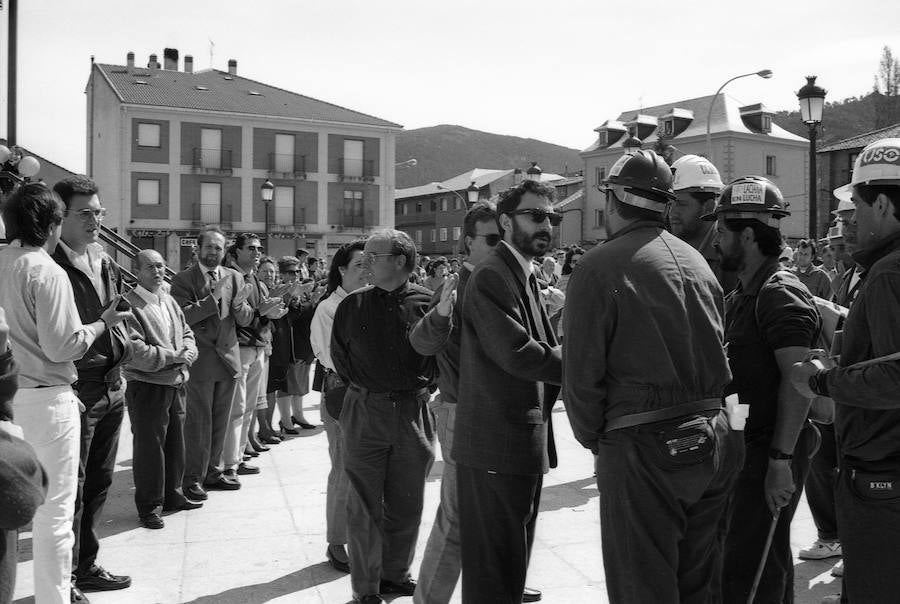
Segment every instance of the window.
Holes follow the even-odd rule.
[[[276,186],[274,192],[274,223],[278,225],[293,225],[294,221],[294,187],[284,186]]]
[[[856,160],[860,152],[851,152],[848,156],[848,164],[847,173],[852,175],[853,168]]]
[[[441,211],[445,213],[448,209],[448,200],[446,197],[442,197],[440,201]]]
[[[431,229],[431,238],[430,236],[431,243],[435,243],[437,241],[436,234],[436,229]]]
[[[455,241],[459,241],[459,240],[461,236],[461,227],[453,227],[452,236],[452,240]]]
[[[594,212],[594,228],[601,228],[603,225],[603,210],[595,209]]]
[[[601,131],[599,134],[598,140],[599,146],[604,147],[608,145],[608,132],[606,131]]]
[[[606,178],[606,172],[605,167],[597,167],[596,170],[596,186],[601,185],[603,180]]]
[[[668,119],[663,121],[663,135],[666,137],[671,137],[674,132],[674,119]]]
[[[764,132],[771,132],[771,117],[767,115],[763,115],[761,122],[761,130]]]
[[[776,156],[770,155],[766,155],[766,176],[777,176],[777,167]]]
[[[218,129],[211,129],[203,128],[201,131],[201,150],[200,159],[202,168],[219,169],[222,167],[222,130]]]
[[[422,202],[417,202],[416,205],[416,211],[417,213],[421,213],[423,209],[423,207]]]
[[[461,200],[458,198],[454,198],[454,210],[460,210],[461,208]]]
[[[407,216],[408,212],[408,204],[404,203],[401,203],[400,206],[401,211],[401,215]]]
[[[137,201],[138,205],[160,205],[160,181],[155,179],[139,179],[137,182]]]
[[[447,228],[440,228],[440,241],[444,242],[447,241],[448,236],[448,232]]]
[[[206,224],[216,224],[220,222],[221,218],[221,183],[200,183],[200,221]]]
[[[138,146],[143,147],[153,147],[157,148],[161,147],[160,138],[161,128],[159,124],[143,123],[138,123]]]
[[[416,244],[421,245],[422,241],[422,231],[420,230],[416,230],[415,233],[415,240]]]
[[[291,134],[275,134],[275,145],[274,168],[275,172],[289,173],[294,171],[294,155],[295,137]]]
[[[358,178],[363,176],[364,142],[360,140],[349,140],[344,140],[344,165],[343,175]]]
[[[436,199],[432,199],[430,203],[430,208],[432,212],[436,211],[437,207],[437,201]]]
[[[343,222],[344,226],[363,227],[363,191],[345,190],[343,202]]]

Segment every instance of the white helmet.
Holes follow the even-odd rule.
[[[706,192],[719,193],[724,187],[717,169],[708,159],[695,155],[689,154],[680,158],[673,163],[671,167],[673,174],[673,187],[674,191],[695,192]]]
[[[855,161],[850,183],[834,190],[835,197],[841,201],[850,201],[853,187],[860,184],[873,184],[900,185],[900,138],[886,138],[871,143],[860,152]]]

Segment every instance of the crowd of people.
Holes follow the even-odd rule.
[[[134,443],[134,496],[138,522],[147,529],[164,529],[163,512],[201,508],[209,490],[237,491],[244,477],[261,472],[250,460],[308,424],[302,409],[311,384],[322,393],[320,409],[331,462],[326,495],[326,558],[337,571],[348,572],[355,601],[376,604],[386,595],[407,595],[424,604],[448,603],[460,580],[464,603],[539,602],[542,592],[525,584],[540,507],[543,475],[557,464],[552,410],[561,398],[575,437],[595,457],[606,586],[611,602],[792,602],[794,585],[789,529],[805,483],[819,536],[801,558],[844,557],[843,602],[885,602],[900,590],[900,576],[890,571],[898,548],[898,357],[896,306],[900,296],[900,139],[883,139],[859,154],[850,184],[836,192],[844,228],[840,247],[808,240],[788,250],[779,224],[790,213],[778,186],[761,176],[742,176],[725,185],[709,159],[688,155],[669,165],[651,150],[623,154],[602,184],[607,241],[593,248],[551,249],[552,231],[561,221],[552,187],[529,179],[467,211],[457,258],[421,258],[407,233],[387,229],[340,247],[329,266],[304,252],[277,259],[267,257],[256,234],[239,234],[230,245],[216,226],[201,230],[195,263],[166,282],[166,261],[153,249],[136,256],[133,284],[96,241],[104,211],[95,183],[84,177],[20,186],[1,208],[11,244],[0,252],[0,442],[0,479],[15,475],[15,514],[2,510],[0,602],[9,601],[15,569],[15,530],[33,517],[35,602],[87,602],[84,591],[128,588],[130,579],[99,566],[96,529],[111,482],[122,417],[128,411]],[[444,460],[439,504],[417,578],[410,571],[437,440]],[[824,318],[825,304],[839,318],[833,326]]]

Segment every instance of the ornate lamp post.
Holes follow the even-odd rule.
[[[467,193],[468,207],[470,208],[478,202],[479,196],[479,188],[476,186],[475,181],[472,181],[470,185],[467,189]]]
[[[797,92],[800,107],[801,119],[808,127],[810,144],[809,153],[809,237],[814,241],[818,240],[817,233],[818,220],[817,213],[817,180],[816,149],[817,129],[822,120],[826,90],[816,85],[816,76],[807,76],[807,84]]]
[[[269,231],[270,227],[269,220],[269,207],[274,195],[275,186],[268,178],[261,186],[261,198],[265,205],[265,229],[266,249],[270,248]]]

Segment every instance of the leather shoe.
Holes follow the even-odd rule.
[[[151,513],[139,517],[140,522],[143,527],[149,529],[155,530],[164,528],[164,521],[159,514],[155,513]]]
[[[305,430],[308,430],[315,429],[317,426],[314,425],[304,421],[295,421],[296,425]]]
[[[379,585],[379,594],[395,594],[407,596],[413,596],[417,585],[417,582],[411,578],[407,578],[403,583],[398,583],[382,580]]]
[[[184,511],[198,509],[203,507],[203,503],[199,502],[191,501],[187,499],[183,499],[185,500],[175,505],[164,505],[163,511]]]
[[[260,443],[251,443],[251,447],[256,453],[266,452],[270,450],[270,447],[267,446]]]
[[[72,585],[70,593],[70,600],[71,604],[90,604],[88,599],[80,589],[73,585]]]
[[[237,480],[237,478],[230,478],[224,475],[218,478],[214,481],[206,483],[205,486],[206,490],[237,490],[241,488],[241,484]]]
[[[350,572],[349,562],[343,545],[338,545],[330,544],[326,550],[326,557],[333,568],[339,572],[348,573]],[[338,551],[338,555],[335,555],[334,551]]]
[[[132,579],[128,576],[120,576],[112,574],[100,566],[95,564],[85,573],[80,575],[76,575],[75,583],[75,587],[82,591],[109,591],[123,589],[130,587]]]
[[[257,457],[259,456],[259,452],[258,452],[251,447],[250,448],[249,446],[245,448],[244,455],[246,457]]]
[[[299,430],[296,429],[292,427],[286,427],[282,424],[280,424],[280,428],[282,433],[290,435],[299,435]]]
[[[184,490],[184,493],[187,498],[196,501],[204,501],[208,499],[208,496],[206,492],[200,485],[195,483]]]
[[[260,442],[268,445],[275,444],[279,444],[283,441],[281,439],[273,434],[274,435],[263,436],[259,437]]]
[[[382,604],[386,601],[379,596],[381,595],[373,594],[358,596],[354,596],[354,601],[363,604]]]
[[[236,471],[237,475],[246,475],[259,474],[261,469],[257,466],[254,466],[243,462],[239,464],[239,465]]]
[[[542,597],[542,592],[539,590],[526,587],[525,586],[524,590],[522,602],[526,603],[531,602],[536,602],[541,601]]]

